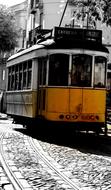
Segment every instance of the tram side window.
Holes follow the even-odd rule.
[[[32,61],[30,60],[28,61],[23,63],[23,89],[27,89],[31,87],[31,81],[32,67]]]
[[[24,62],[23,67],[23,89],[26,89],[27,87],[27,62]]]
[[[27,83],[27,88],[31,88],[31,84],[32,72],[32,60],[29,60],[28,63],[28,70]]]
[[[19,68],[17,64],[15,67],[15,90],[18,90],[19,88]]]
[[[68,86],[68,79],[69,63],[69,55],[65,54],[54,54],[50,56],[49,63],[49,85],[56,86]]]
[[[39,58],[38,61],[38,74],[39,84],[41,85],[45,85],[46,83],[46,72],[47,62],[47,58]]]
[[[90,87],[91,85],[91,79],[92,63],[92,56],[84,54],[75,54],[77,55],[72,55],[72,63],[71,78],[71,85],[74,86],[79,86]]]
[[[13,65],[12,67],[12,76],[11,85],[11,89],[14,90],[15,86],[15,69]]]
[[[104,88],[105,87],[106,73],[106,58],[101,56],[95,56],[95,62],[94,77],[94,87]]]
[[[23,67],[22,69],[23,64],[21,63],[19,66],[19,89],[17,90],[21,90],[23,86],[22,84],[23,84],[22,80],[23,82]]]
[[[31,84],[32,68],[32,61],[30,61],[32,60],[28,61],[18,64],[14,66],[9,67],[8,74],[8,90],[20,90],[27,89],[31,88]]]
[[[11,88],[11,67],[9,67],[8,74],[8,90],[12,89]]]

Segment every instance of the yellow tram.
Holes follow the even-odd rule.
[[[6,94],[7,100],[7,114],[13,117],[15,122],[21,123],[25,125],[28,122],[36,121],[37,118],[41,118],[49,121],[69,123],[77,130],[81,130],[94,131],[98,133],[101,129],[107,134],[106,117],[106,94],[107,62],[108,52],[107,48],[102,45],[102,31],[97,30],[73,28],[55,27],[54,30],[54,35],[52,38],[44,40],[39,40],[38,43],[10,57],[7,62],[7,90]]]

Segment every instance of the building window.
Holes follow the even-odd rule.
[[[31,6],[30,4],[31,8],[31,9],[36,8],[39,2],[39,0],[31,0]]]
[[[31,0],[31,10],[34,6],[34,0]]]

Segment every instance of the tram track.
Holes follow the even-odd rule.
[[[13,190],[26,190],[30,188],[24,188],[24,187],[20,181],[22,180],[22,178],[18,178],[15,174],[15,173],[11,168],[11,167],[8,163],[4,155],[3,144],[4,133],[1,133],[0,138],[0,161],[4,170],[5,174],[7,177],[9,182],[3,185],[3,186],[7,185],[5,186],[9,186],[6,188],[11,187],[8,189]],[[2,188],[4,189],[4,187]]]
[[[70,173],[70,179],[74,179],[75,178],[79,180],[77,181],[81,183],[81,187],[85,187],[86,189],[103,189],[105,190],[109,188],[109,189],[111,188],[110,177],[110,169],[107,169],[110,167],[111,161],[110,157],[105,155],[103,156],[102,154],[98,155],[99,151],[94,154],[87,153],[85,154],[81,152],[76,152],[76,150],[71,150],[66,148],[66,150],[62,149],[60,154],[61,156],[63,155],[63,159],[61,158],[56,157],[57,153],[58,150],[56,150],[53,152],[52,153],[52,148],[50,147],[49,153],[56,161],[61,163],[62,166],[64,166],[64,171],[67,171],[67,169]],[[68,154],[69,156],[70,151],[74,152],[74,158],[73,155],[73,153],[70,158],[69,158]],[[53,150],[55,146],[55,150],[58,147],[53,144]],[[46,146],[44,143],[43,147],[47,149],[49,147],[44,147]],[[68,161],[67,157],[68,158],[70,159]],[[46,149],[45,151],[47,151]],[[72,159],[71,158],[72,157],[73,157]],[[72,176],[71,174],[72,172]],[[63,150],[63,153],[62,152]]]
[[[72,187],[70,188],[74,190],[78,190],[82,189],[80,188],[71,180],[65,175],[64,176],[63,171],[62,171],[57,167],[57,163],[55,168],[55,165],[53,164],[53,160],[52,162],[50,157],[49,160],[46,155],[45,155],[43,150],[42,150],[40,145],[39,145],[38,141],[33,139],[30,137],[28,139],[32,147],[37,155],[39,155],[39,156],[47,166],[57,174],[63,181],[69,185],[69,187]]]
[[[28,145],[28,149],[31,150],[32,153],[37,160],[42,160],[43,167],[45,171],[45,169],[50,173],[51,177],[49,180],[53,179],[58,181],[60,182],[57,182],[60,189],[63,187],[61,186],[65,186],[67,190],[80,190],[80,188],[71,180],[65,175],[62,172],[58,167],[57,169],[57,165],[54,165],[54,159],[52,162],[50,157],[48,160],[47,156],[45,156],[44,152],[38,142],[38,147],[37,144],[37,139],[35,143],[35,141],[33,138],[24,136],[21,138],[24,138],[25,141]],[[16,136],[17,138],[17,133],[12,133],[7,134],[5,133],[1,133],[0,138],[0,161],[4,169],[4,172],[8,179],[9,183],[4,185],[11,185],[11,190],[31,190],[33,189],[33,185],[28,186],[24,188],[23,184],[20,181],[27,180],[27,176],[26,178],[24,177],[17,177],[15,173],[21,171],[19,170],[23,170],[20,168],[15,170],[15,171],[12,169],[13,167],[18,168],[18,166],[19,164],[16,165],[17,161],[12,159],[11,162],[13,162],[12,166],[9,162],[9,158],[11,153],[11,149],[9,148],[6,150],[5,151],[4,147],[9,146],[4,144],[4,143],[7,140],[7,145],[9,140],[11,136],[11,140]],[[36,188],[39,188],[39,176],[38,178],[36,174],[36,179],[34,179],[34,181],[36,180],[37,186],[36,184]],[[32,174],[29,178],[27,182],[29,185],[30,183],[30,179],[32,178]],[[8,151],[9,153],[8,158],[7,155]],[[54,183],[57,185],[55,181]],[[24,154],[26,154],[25,151]],[[9,134],[9,139],[8,137]],[[37,168],[36,170],[38,170]],[[42,181],[42,179],[40,180]],[[42,182],[40,183],[42,184]],[[44,186],[43,188],[45,188]],[[12,151],[13,153],[13,150]],[[22,156],[23,158],[23,155]]]

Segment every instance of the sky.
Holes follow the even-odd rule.
[[[21,3],[25,1],[26,0],[0,0],[0,4],[6,5],[8,7]]]

